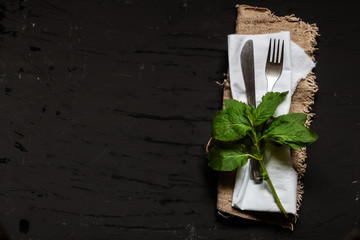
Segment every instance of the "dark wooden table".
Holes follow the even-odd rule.
[[[360,207],[359,86],[360,22],[358,16],[360,9],[353,1],[270,1],[140,0],[18,0],[0,1],[0,207],[1,235],[5,230],[12,239],[187,239],[340,239],[359,226]],[[317,64],[315,71],[320,89],[313,109],[316,113],[312,127],[320,136],[319,140],[308,148],[307,172],[304,180],[305,190],[300,216],[294,232],[261,223],[235,219],[224,219],[216,213],[216,194],[217,174],[207,167],[205,147],[211,133],[211,119],[221,107],[222,89],[215,83],[222,80],[227,68],[227,35],[234,32],[237,3],[266,7],[280,16],[294,13],[306,22],[317,23],[321,35],[318,39]]]

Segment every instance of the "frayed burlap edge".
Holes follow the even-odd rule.
[[[295,42],[302,47],[309,56],[315,61],[314,54],[316,43],[316,37],[319,36],[316,24],[309,24],[302,21],[293,15],[281,17],[274,15],[269,9],[244,5],[236,5],[238,13],[236,23],[235,34],[257,34],[272,33],[282,31],[291,31],[291,40]],[[235,181],[236,171],[231,172],[222,172],[219,174],[217,206],[218,212],[221,216],[226,217],[236,216],[246,219],[260,221],[281,226],[288,229],[293,230],[299,214],[292,215],[287,219],[280,213],[255,212],[251,211],[243,211],[231,207],[234,183]],[[313,115],[311,106],[314,104],[314,99],[315,93],[319,90],[315,80],[315,75],[311,72],[306,78],[301,81],[292,97],[292,102],[290,112],[297,112],[306,113],[308,117],[305,125],[310,126]],[[297,199],[297,211],[300,208],[303,194],[304,193],[302,179],[305,173],[306,165],[306,148],[291,151],[293,165],[298,174]],[[228,74],[225,74],[224,82],[221,84],[224,88],[223,99],[232,99]]]

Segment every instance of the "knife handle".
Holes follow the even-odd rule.
[[[255,159],[251,158],[250,159],[250,179],[255,181],[255,183],[260,183],[263,181],[262,170],[259,161]]]

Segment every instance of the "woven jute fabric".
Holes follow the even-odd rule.
[[[290,31],[291,40],[301,46],[310,57],[315,61],[314,54],[316,43],[316,37],[319,36],[316,24],[308,24],[293,15],[281,17],[274,15],[269,9],[244,5],[236,5],[237,11],[236,27],[235,34],[258,34],[273,33],[281,31]],[[236,171],[230,172],[221,172],[219,175],[217,204],[218,213],[224,217],[232,217],[234,216],[252,220],[260,221],[281,226],[293,230],[296,221],[298,217],[298,213],[291,215],[286,219],[282,213],[257,212],[253,211],[243,211],[232,207],[232,198],[236,175]],[[308,118],[305,125],[310,126],[313,113],[311,107],[314,103],[314,94],[318,91],[318,87],[315,81],[315,76],[312,71],[306,78],[301,80],[295,92],[292,97],[290,112],[298,112],[307,114]],[[304,194],[302,179],[304,175],[306,167],[306,147],[298,150],[292,150],[291,155],[294,168],[298,174],[297,199],[297,212],[300,208],[303,192]],[[228,74],[226,74],[224,85],[223,99],[231,99],[231,92]]]

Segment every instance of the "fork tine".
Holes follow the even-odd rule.
[[[279,62],[282,66],[284,55],[284,39],[282,42],[282,46],[281,53],[280,62]]]
[[[272,39],[270,37],[269,45],[268,49],[267,62],[268,64],[271,60],[271,43]]]
[[[276,56],[276,60],[274,60],[274,63],[278,64],[280,59],[280,39],[278,39],[277,43],[277,47],[276,54],[277,52]]]

